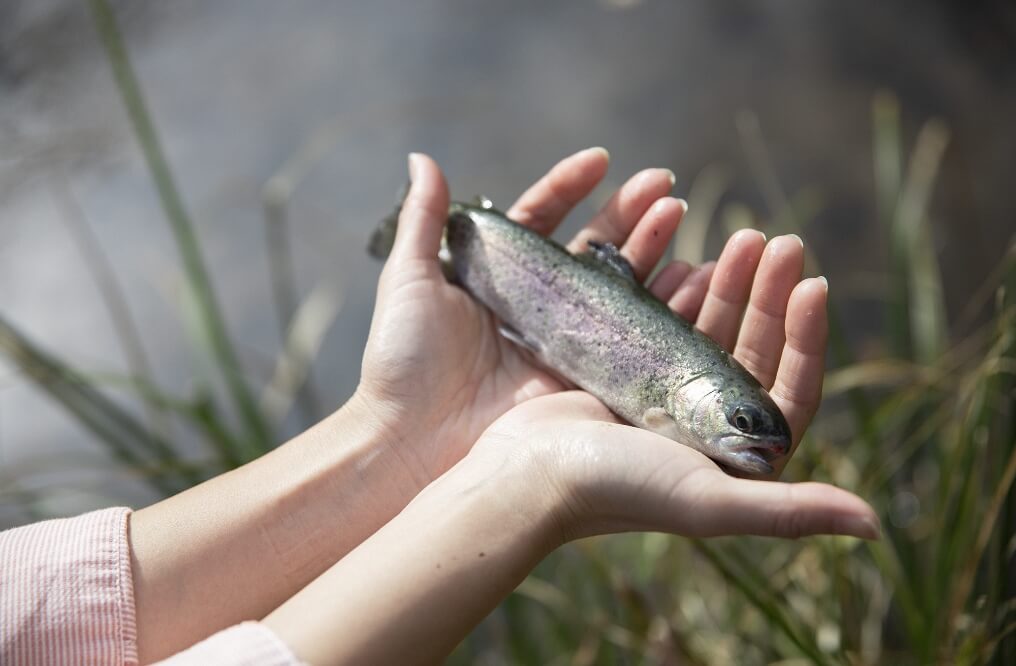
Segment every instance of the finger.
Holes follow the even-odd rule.
[[[785,340],[785,323],[788,301],[795,286],[800,281],[804,263],[803,243],[797,235],[776,237],[768,243],[753,282],[749,300],[740,329],[733,355],[768,389],[772,386],[780,360]]]
[[[674,491],[682,495],[687,491],[694,499],[690,505],[684,500],[683,512],[693,512],[696,517],[694,528],[697,536],[712,536],[748,534],[789,538],[818,534],[841,534],[873,540],[879,538],[881,531],[879,521],[873,509],[860,497],[830,485],[810,482],[793,484],[732,478],[717,470],[704,470],[688,477],[683,487]]]
[[[734,234],[728,241],[719,258],[696,324],[699,329],[728,351],[733,349],[744,308],[748,300],[754,276],[765,247],[765,237],[760,231],[745,229]]]
[[[509,218],[527,226],[544,235],[550,235],[577,203],[589,195],[606,174],[609,163],[609,153],[602,146],[583,150],[562,160],[524,193],[506,213]]]
[[[692,273],[693,269],[687,262],[681,261],[673,261],[665,266],[656,276],[649,285],[649,290],[661,301],[666,303],[674,294],[688,276]]]
[[[671,310],[691,322],[695,322],[703,302],[709,284],[716,266],[716,262],[708,262],[693,270],[691,274],[686,278],[668,300],[668,305]]]
[[[662,197],[655,202],[636,224],[633,230],[621,249],[621,253],[630,263],[638,281],[644,281],[662,256],[688,207],[685,201],[669,197]]]
[[[444,227],[448,216],[449,198],[447,183],[438,165],[428,156],[418,153],[409,154],[409,166],[411,185],[403,204],[399,217],[392,255],[396,261],[410,259],[437,259]]]
[[[656,200],[669,194],[675,181],[674,175],[670,170],[657,168],[641,171],[626,182],[608,201],[602,210],[576,236],[568,245],[568,249],[574,253],[587,251],[587,241],[610,242],[619,247],[625,242],[636,223]]]
[[[815,414],[821,398],[826,346],[828,334],[827,305],[828,285],[824,277],[805,279],[795,287],[789,299],[785,331],[786,339],[775,381],[770,393],[787,419],[790,426],[795,447]]]

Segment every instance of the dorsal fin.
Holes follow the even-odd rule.
[[[622,255],[617,247],[611,242],[602,243],[590,240],[587,242],[589,249],[588,254],[599,260],[625,277],[635,282],[636,280],[633,268],[629,261]]]
[[[493,202],[490,199],[483,195],[478,195],[474,197],[472,204],[473,203],[476,207],[488,210],[493,210],[494,208]]]

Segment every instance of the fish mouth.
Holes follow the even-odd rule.
[[[723,463],[739,471],[757,474],[770,474],[775,470],[771,462],[787,454],[790,444],[787,438],[777,437],[752,437],[743,435],[727,436],[723,439],[734,438],[738,443],[729,447]]]

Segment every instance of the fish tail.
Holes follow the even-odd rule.
[[[383,219],[372,234],[368,244],[368,254],[377,260],[384,261],[389,257],[393,248],[397,232],[398,222],[405,199],[408,194],[411,185],[408,181],[399,191],[396,205],[390,214]],[[443,235],[438,259],[444,274],[449,280],[454,281],[455,273],[448,248],[446,235]],[[452,211],[461,209],[461,204],[453,203],[451,207]]]
[[[410,184],[408,181],[399,191],[396,204],[393,211],[382,220],[371,236],[368,246],[368,253],[376,259],[383,261],[389,256],[393,247],[397,230],[398,221],[404,201],[410,189]]]

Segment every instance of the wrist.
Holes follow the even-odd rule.
[[[342,407],[325,420],[331,440],[345,447],[352,441],[365,463],[383,467],[386,473],[403,486],[412,489],[410,499],[434,479],[426,473],[406,451],[417,448],[427,435],[426,428],[418,428],[415,432],[410,425],[419,421],[404,406],[395,402],[375,397],[374,393],[360,386]]]
[[[474,448],[474,452],[486,452],[492,448],[509,449],[514,460],[526,468],[527,486],[541,498],[542,511],[554,516],[558,545],[582,538],[625,529],[608,502],[604,505],[603,496],[617,491],[618,478],[613,473],[605,478],[604,452],[598,443],[604,440],[623,440],[628,427],[606,420],[612,417],[598,402],[585,404],[587,418],[578,419],[566,416],[562,418],[547,417],[554,412],[536,411],[525,421],[506,422],[491,428]],[[576,404],[553,404],[554,398],[548,398],[543,403],[555,409],[575,410]],[[556,400],[573,400],[574,396],[563,395]]]
[[[564,497],[553,485],[547,482],[547,475],[533,456],[524,451],[516,450],[503,457],[488,456],[486,451],[473,451],[419,494],[414,503],[445,503],[450,506],[457,506],[477,517],[479,522],[493,526],[514,541],[525,544],[537,562],[565,543],[571,525],[564,520],[571,514],[563,502]]]
[[[401,435],[393,425],[394,420],[381,405],[372,403],[357,392],[336,411],[255,464],[262,464],[275,475],[283,467],[298,495],[314,496],[314,504],[330,515],[324,522],[331,525],[338,519],[345,525],[338,540],[343,542],[343,553],[354,547],[404,508],[426,484],[426,480],[399,454]]]
[[[525,466],[511,459],[468,456],[418,494],[408,506],[373,535],[264,620],[303,660],[312,663],[435,663],[446,657],[467,632],[509,594],[560,541],[552,496],[539,492]],[[344,627],[343,641],[335,641],[335,627]]]
[[[518,441],[503,442],[492,448],[490,440],[482,442],[462,460],[420,493],[413,503],[446,501],[467,508],[516,539],[529,543],[540,560],[570,539],[573,527],[568,499],[540,455],[521,447]]]
[[[457,437],[460,429],[441,420],[441,409],[424,409],[412,399],[394,399],[375,389],[361,383],[351,398],[335,416],[347,423],[357,423],[357,427],[370,429],[369,437],[374,454],[383,456],[403,483],[412,487],[414,495],[421,491],[450,468],[462,456],[449,456],[448,438]]]

